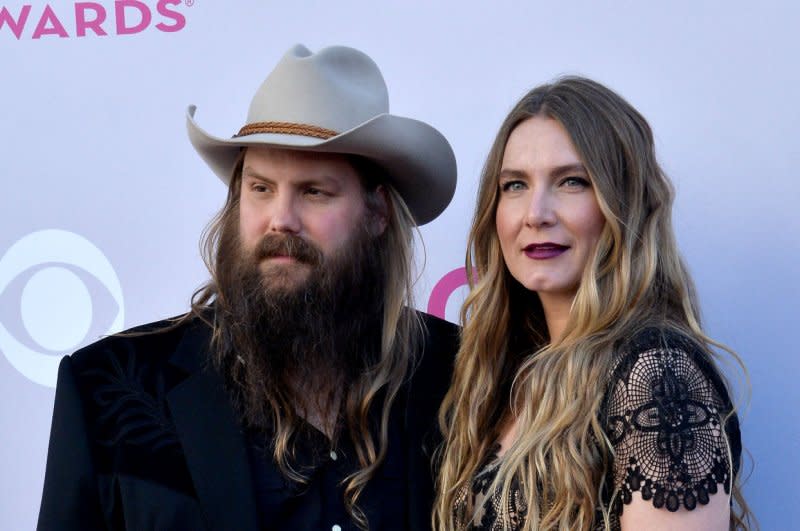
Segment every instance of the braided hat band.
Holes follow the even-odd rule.
[[[269,122],[258,122],[245,125],[240,130],[233,138],[262,133],[290,134],[299,135],[323,139],[328,139],[338,135],[338,132],[328,129],[312,125],[286,122],[267,121]]]

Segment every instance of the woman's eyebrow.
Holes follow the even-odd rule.
[[[579,163],[572,164],[568,164],[555,167],[551,169],[551,175],[556,176],[562,176],[567,174],[574,173],[588,174],[583,164]]]
[[[501,169],[498,175],[498,179],[507,178],[523,178],[527,175],[524,171],[513,169]]]

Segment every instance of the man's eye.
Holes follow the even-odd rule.
[[[305,190],[306,195],[308,195],[314,197],[326,196],[329,195],[327,192],[321,189],[314,187],[310,187]]]

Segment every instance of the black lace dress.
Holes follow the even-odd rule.
[[[606,482],[613,490],[604,493],[602,503],[610,509],[612,530],[619,530],[619,515],[636,490],[656,507],[671,511],[681,509],[692,510],[709,502],[709,497],[722,489],[729,494],[731,476],[737,474],[741,448],[738,419],[734,414],[726,420],[724,432],[721,423],[732,407],[726,388],[708,355],[687,338],[657,329],[646,329],[618,351],[616,365],[610,376],[600,417],[616,453]],[[488,492],[500,464],[495,446],[469,488],[461,489],[454,508],[454,517],[458,529],[497,531],[504,529],[501,515],[504,505],[510,516],[511,530],[522,529],[527,512],[527,503],[517,488],[513,488],[509,499],[501,499],[499,492]],[[605,529],[599,507],[595,520],[595,529]],[[733,462],[733,471],[730,465],[729,452]]]

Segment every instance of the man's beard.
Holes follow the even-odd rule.
[[[251,252],[241,248],[238,235],[223,237],[221,249],[235,251],[219,263],[217,313],[219,335],[215,343],[216,360],[245,424],[256,429],[270,430],[294,413],[306,418],[313,417],[335,424],[352,383],[379,360],[383,317],[384,281],[378,241],[363,229],[357,229],[356,234],[338,251],[327,257],[311,243],[297,236],[282,234],[267,234]],[[265,263],[265,258],[290,255],[296,262],[288,264]]]

